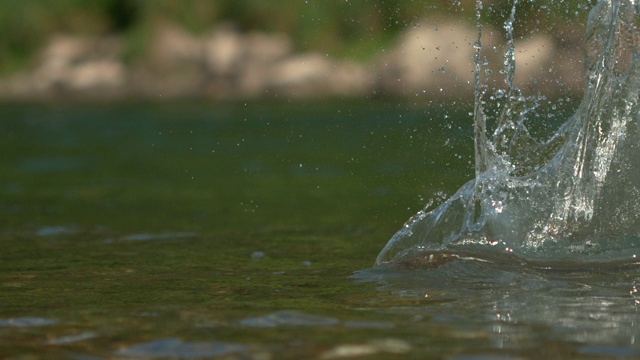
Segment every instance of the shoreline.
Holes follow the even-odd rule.
[[[291,38],[283,34],[241,33],[228,26],[220,26],[201,36],[193,36],[177,26],[167,25],[158,28],[145,56],[134,61],[123,61],[124,46],[122,37],[112,36],[98,38],[64,35],[53,35],[28,68],[21,72],[0,79],[0,102],[73,100],[83,101],[172,100],[221,100],[364,98],[388,98],[440,100],[473,97],[474,55],[473,43],[477,40],[476,28],[448,20],[426,19],[419,25],[405,31],[386,49],[382,49],[372,58],[362,62],[338,59],[316,52],[294,52]],[[582,50],[570,42],[569,46],[559,45],[549,36],[537,35],[516,42],[517,70],[515,84],[521,84],[523,92],[548,96],[579,96],[583,90]],[[495,49],[488,56],[490,65],[502,64],[502,39],[491,37],[483,40],[483,47]],[[499,83],[498,67],[487,80]],[[499,33],[489,29],[483,33]]]

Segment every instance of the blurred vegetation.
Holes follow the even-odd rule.
[[[356,1],[342,0],[326,1],[320,0],[92,0],[12,0],[0,2],[0,74],[11,73],[25,66],[39,47],[54,33],[68,33],[99,36],[114,34],[124,35],[127,46],[126,57],[134,58],[143,54],[155,27],[164,23],[178,24],[194,34],[201,34],[221,23],[231,23],[241,31],[260,30],[270,32],[285,32],[293,38],[296,48],[300,50],[315,49],[332,55],[356,59],[366,59],[378,51],[402,30],[416,24],[419,20],[428,16],[442,15],[474,21],[475,0],[360,0]],[[518,10],[525,24],[524,28],[546,26],[550,24],[566,24],[565,20],[575,18],[576,11],[583,11],[592,0],[522,0]],[[508,17],[513,0],[485,0],[484,21],[499,25]]]

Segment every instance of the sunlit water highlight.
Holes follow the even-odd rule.
[[[528,128],[536,117],[542,96],[526,97],[513,83],[516,67],[513,33],[518,1],[514,1],[510,16],[504,25],[507,47],[504,59],[504,86],[494,86],[483,76],[487,61],[482,52],[482,35],[477,40],[475,99],[474,119],[476,176],[447,201],[431,211],[425,209],[414,216],[397,232],[378,256],[377,265],[417,257],[427,257],[438,252],[471,253],[482,259],[492,253],[513,254],[528,260],[538,260],[563,258],[600,261],[612,259],[635,262],[640,236],[640,159],[638,148],[640,141],[640,106],[638,99],[640,92],[640,61],[638,54],[640,35],[638,28],[639,5],[633,0],[599,1],[590,12],[586,32],[585,78],[586,88],[583,99],[576,111],[557,131],[544,139],[531,134]],[[478,1],[478,25],[483,11],[483,3]]]

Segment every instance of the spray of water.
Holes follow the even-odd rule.
[[[514,0],[510,15],[504,25],[507,42],[503,69],[504,87],[490,89],[482,75],[487,62],[482,58],[482,29],[480,25],[483,3],[477,0],[477,19],[479,36],[476,42],[474,115],[475,137],[475,177],[444,203],[431,211],[422,210],[410,219],[391,239],[375,261],[379,264],[440,252],[471,252],[475,254],[516,254],[526,259],[588,258],[601,260],[635,258],[636,251],[640,252],[640,3],[636,0],[600,0],[590,12],[586,28],[585,81],[585,94],[575,113],[552,135],[542,140],[531,135],[527,126],[527,120],[540,103],[541,97],[527,97],[513,84],[516,67],[513,30],[519,0]]]

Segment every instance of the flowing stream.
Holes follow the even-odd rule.
[[[638,3],[627,0],[602,1],[592,10],[587,33],[586,92],[573,117],[539,128],[538,119],[547,119],[549,100],[517,90],[514,57],[524,5],[579,3],[571,1],[519,1],[506,15],[506,57],[495,60],[487,26],[478,41],[475,111],[464,104],[401,107],[396,101],[312,102],[65,104],[0,104],[0,353],[2,359],[356,359],[575,359],[640,358],[640,268],[634,258],[638,235],[638,158],[633,156],[638,145]],[[468,113],[475,113],[476,177],[436,209],[419,213],[396,234],[377,261],[384,266],[369,267],[384,239],[397,226],[380,220],[408,217],[407,207],[422,204],[422,194],[455,191],[473,172],[472,128]],[[496,2],[478,5],[478,24],[484,22]],[[397,175],[416,174],[417,163],[430,178]],[[550,114],[561,119],[560,107]]]
[[[557,260],[635,262],[640,236],[640,132],[640,61],[638,51],[640,44],[640,5],[634,0],[600,0],[590,11],[586,28],[585,89],[583,99],[574,114],[550,136],[544,137],[529,132],[531,121],[538,121],[539,106],[544,98],[540,96],[526,96],[514,83],[516,68],[514,38],[514,24],[518,15],[516,11],[519,1],[515,0],[510,15],[504,25],[507,47],[501,72],[505,80],[496,86],[486,77],[488,62],[483,52],[482,26],[483,4],[477,1],[477,21],[480,34],[476,42],[474,126],[475,132],[475,178],[460,188],[452,197],[430,212],[427,207],[408,220],[392,238],[378,256],[376,263],[382,264],[410,259],[434,259],[434,255],[471,256],[488,259],[509,257],[532,262]]]

